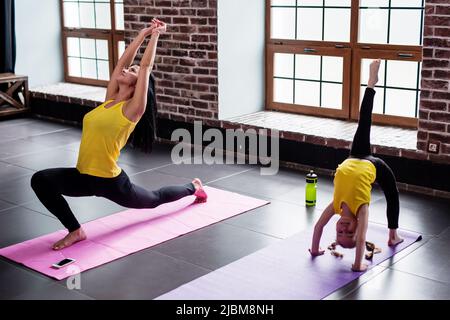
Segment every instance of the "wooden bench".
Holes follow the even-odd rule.
[[[16,75],[12,73],[0,73],[0,116],[4,116],[19,113],[25,112],[29,110],[29,98],[28,77],[24,76]]]

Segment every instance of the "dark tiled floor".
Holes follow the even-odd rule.
[[[344,299],[372,300],[409,299],[438,300],[449,299],[450,295],[450,287],[448,282],[435,281],[409,273],[401,272],[391,269],[386,269],[383,272],[364,284],[359,288],[346,296]]]
[[[154,189],[165,185],[189,182],[194,175],[202,178],[211,186],[269,200],[271,204],[251,211],[85,272],[81,276],[81,290],[68,290],[65,281],[56,281],[0,257],[0,299],[151,299],[205,274],[302,230],[313,227],[323,208],[330,202],[333,190],[331,178],[319,176],[318,207],[306,209],[304,205],[305,174],[283,168],[276,176],[261,176],[258,167],[243,165],[203,165],[173,164],[170,156],[171,146],[157,145],[150,156],[128,148],[123,149],[119,162],[134,182],[144,187]],[[30,177],[36,171],[44,168],[75,165],[81,132],[80,129],[34,119],[17,119],[0,122],[0,247],[20,242],[61,228],[60,224],[38,201],[30,186]],[[424,239],[330,295],[327,299],[450,299],[449,283],[450,251],[447,246],[450,240],[450,201],[403,193],[401,197],[401,227],[424,234]],[[104,198],[66,198],[80,221],[86,222],[124,209]],[[370,221],[385,224],[385,203],[382,193],[375,187],[372,197]]]
[[[85,295],[81,293],[78,289],[69,290],[67,287],[56,284],[51,284],[40,288],[36,288],[29,290],[27,290],[23,293],[17,296],[10,298],[16,300],[94,300],[94,298]]]
[[[51,280],[41,277],[34,275],[28,271],[14,265],[4,260],[0,260],[0,299],[12,299],[17,296],[23,294],[34,291],[39,290],[39,291],[51,284]]]
[[[274,236],[263,234],[223,223],[219,223],[203,229],[198,230],[192,233],[187,237],[180,237],[154,247],[153,250],[202,267],[212,270],[217,269],[247,255],[273,243],[278,240]]]
[[[210,270],[154,251],[150,249],[145,250],[107,264],[99,268],[92,269],[82,273],[80,293],[98,299],[152,299],[164,293],[174,289],[183,284],[210,272]],[[61,285],[65,286],[65,281],[61,281]]]
[[[59,230],[61,227],[59,223],[56,219],[34,211],[29,210],[26,208],[21,206],[17,206],[0,212],[0,224],[1,228],[0,243],[0,247],[4,247],[27,240],[32,239],[45,234]]]
[[[1,200],[0,201],[0,214],[1,212],[2,211],[8,209],[15,206],[14,204]]]
[[[14,164],[6,162],[6,160],[2,160],[4,161],[0,161],[0,172],[1,182],[6,182],[13,179],[24,176],[29,175],[31,175],[34,171],[31,169],[27,169],[23,167],[20,167],[20,164]]]

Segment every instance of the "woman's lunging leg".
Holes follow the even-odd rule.
[[[136,185],[131,185],[136,195],[135,202],[132,207],[139,208],[154,208],[162,204],[171,202],[176,201],[184,197],[192,195],[196,192],[193,183],[177,186],[172,186],[164,187],[154,191],[150,191]]]
[[[77,169],[73,168],[57,168],[53,169],[48,169],[36,172],[31,179],[31,186],[39,199],[42,203],[52,214],[56,216],[67,229],[70,232],[77,230],[80,226],[63,195],[72,196],[86,196],[91,195],[86,185]]]
[[[51,213],[57,217],[62,224],[66,227],[69,232],[67,236],[54,244],[52,248],[58,250],[71,245],[76,242],[86,239],[86,236],[79,223],[75,217],[63,195],[78,197],[92,195],[87,182],[84,177],[80,174],[76,168],[57,168],[38,171],[31,177],[31,185],[37,196],[42,203]]]
[[[206,201],[207,196],[199,179],[194,179],[193,182],[183,185],[162,187],[161,189],[151,191],[132,183],[126,173],[122,171],[121,175],[114,183],[114,185],[102,187],[103,189],[108,191],[100,195],[120,205],[130,208],[154,208],[162,204],[175,201],[187,196],[194,195],[197,197],[197,202],[202,202]]]

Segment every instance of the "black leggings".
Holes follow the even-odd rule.
[[[372,119],[373,102],[375,93],[375,90],[371,88],[366,88],[365,93],[360,110],[360,116],[357,130],[354,137],[350,153],[350,157],[364,159],[371,161],[376,166],[376,181],[382,189],[385,195],[387,203],[387,212],[388,228],[393,229],[398,229],[399,211],[399,195],[394,174],[390,168],[382,159],[372,156],[371,151],[370,134]]]
[[[191,183],[179,186],[164,187],[155,191],[149,191],[132,183],[126,173],[122,170],[119,176],[112,178],[102,178],[80,173],[76,168],[56,168],[39,171],[35,173],[31,179],[31,185],[36,194],[39,199],[48,210],[59,219],[64,226],[71,232],[77,230],[80,226],[63,195],[72,197],[93,196],[104,197],[122,206],[130,208],[154,208],[164,203],[175,201],[183,197],[195,194],[195,186]]]

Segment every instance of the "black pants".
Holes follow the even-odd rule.
[[[399,195],[394,174],[390,168],[382,159],[372,156],[371,152],[370,135],[372,119],[373,102],[376,91],[370,88],[366,88],[365,93],[360,110],[360,116],[357,130],[354,137],[350,154],[350,158],[355,158],[366,159],[372,162],[376,168],[376,181],[382,189],[385,195],[387,203],[387,213],[388,227],[391,229],[398,229],[399,211]]]
[[[195,194],[195,186],[191,183],[180,186],[165,187],[155,191],[149,191],[132,183],[126,173],[122,170],[119,176],[112,178],[102,178],[80,173],[76,168],[56,168],[39,171],[35,173],[31,179],[31,185],[36,194],[39,199],[48,210],[59,219],[69,232],[77,230],[80,226],[63,195],[72,197],[93,196],[104,197],[122,206],[130,208],[154,208],[164,203],[175,201],[183,197]]]

